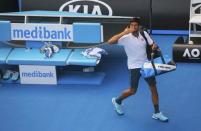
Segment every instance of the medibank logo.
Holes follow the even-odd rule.
[[[14,38],[22,39],[24,38],[28,38],[26,39],[30,38],[37,39],[37,38],[44,39],[71,39],[70,35],[70,31],[67,30],[67,28],[65,28],[61,31],[51,30],[49,30],[45,27],[44,27],[38,26],[40,27],[36,27],[32,30],[15,29],[13,30],[13,34]]]
[[[32,65],[19,65],[20,75],[20,80],[21,84],[57,84],[57,82],[56,67],[54,66],[48,66]]]
[[[12,40],[31,40],[38,41],[36,40],[43,41],[73,41],[73,38],[72,25],[68,25],[50,24],[29,24],[13,23],[11,26],[11,36]]]
[[[54,77],[54,73],[50,72],[45,72],[36,71],[32,72],[24,72],[20,73],[22,74],[22,77],[29,77],[36,78],[34,77],[47,78],[51,78],[52,77],[53,78]]]

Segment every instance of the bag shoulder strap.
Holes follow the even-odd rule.
[[[145,27],[141,26],[140,25],[139,31],[143,38],[145,39],[146,43],[146,51],[148,60],[151,60],[151,54],[152,50],[151,52],[151,47],[148,42],[147,37],[145,35],[145,31],[148,33]]]
[[[145,28],[144,27],[140,27],[140,33],[143,37],[145,39],[147,46],[148,44],[149,46],[148,41],[145,35],[144,31],[146,31],[147,32]]]

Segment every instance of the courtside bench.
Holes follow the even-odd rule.
[[[40,52],[39,48],[44,44],[43,39],[37,39],[35,40],[25,40],[26,48],[14,48],[7,53],[2,59],[2,63],[6,63],[8,65],[19,65],[20,79],[21,84],[57,84],[57,77],[56,66],[66,66],[73,65],[80,66],[93,67],[97,65],[98,59],[94,58],[87,58],[80,53],[86,49],[60,49],[59,53],[55,53],[51,59],[45,58],[45,55]],[[74,44],[81,43],[83,44],[100,43],[103,41],[103,37],[102,26],[100,23],[72,23],[72,34],[73,40],[72,38]],[[24,24],[12,24],[8,21],[0,21],[0,27],[2,27],[3,33],[1,31],[0,36],[1,34],[0,40],[8,41],[13,40],[11,36],[14,27],[18,29],[19,27],[18,33],[22,32],[24,25],[26,28],[24,31],[24,35],[27,37],[31,37],[29,30],[28,26],[34,30],[36,30],[35,26],[40,26],[41,30],[43,28],[49,29],[48,28],[52,29],[53,26],[57,26],[61,28],[65,27],[65,25],[51,24],[47,23],[39,24],[28,23]],[[55,41],[53,38],[52,41],[57,43],[62,44],[62,41]],[[5,53],[7,49],[3,49]],[[18,34],[14,34],[14,36]]]

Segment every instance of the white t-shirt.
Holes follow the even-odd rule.
[[[146,41],[140,33],[138,37],[133,36],[132,33],[129,33],[129,34],[122,36],[118,41],[118,45],[122,45],[123,46],[125,51],[127,55],[127,59],[128,69],[130,69],[141,68],[144,63],[147,59],[146,46]],[[148,42],[150,45],[153,44],[153,41],[150,37],[146,31],[144,31],[145,37],[146,37]]]

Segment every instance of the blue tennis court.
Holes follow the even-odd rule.
[[[123,116],[119,116],[115,113],[111,102],[111,98],[118,95],[129,86],[129,80],[125,53],[121,47],[115,46],[107,46],[103,47],[109,52],[109,55],[104,57],[102,62],[97,67],[97,71],[105,71],[105,77],[103,81],[100,85],[72,84],[52,86],[46,85],[32,85],[10,84],[2,84],[0,88],[0,131],[42,131],[46,130],[51,131],[81,131],[85,130],[90,131],[146,131],[150,130],[159,131],[179,131],[177,130],[186,131],[192,130],[195,131],[199,131],[201,118],[201,105],[199,101],[201,99],[200,90],[201,83],[200,78],[201,71],[200,64],[184,63],[177,63],[177,70],[173,72],[159,76],[157,79],[161,111],[168,116],[170,120],[169,123],[162,123],[151,118],[153,110],[150,93],[148,88],[144,80],[140,81],[139,89],[136,95],[127,99],[124,103],[125,115]],[[178,36],[172,35],[154,35],[153,38],[160,46],[164,54],[172,55],[172,45]]]

